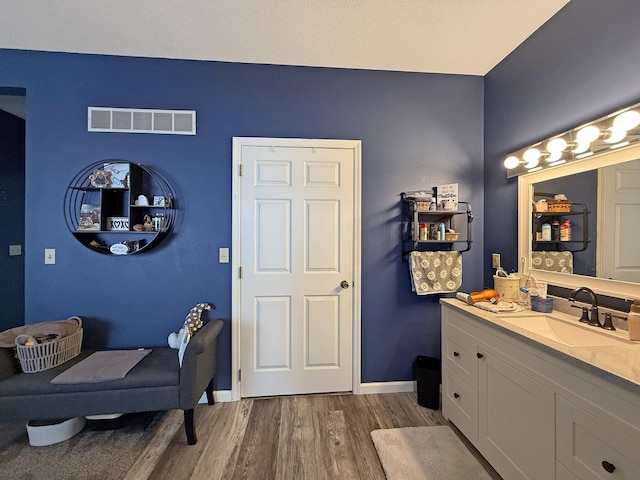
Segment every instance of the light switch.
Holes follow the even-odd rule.
[[[9,256],[18,256],[22,255],[22,250],[21,245],[17,244],[19,245],[9,245]]]
[[[229,248],[219,248],[219,263],[229,263]]]
[[[50,248],[46,248],[48,249],[45,249],[45,258],[44,263],[47,264],[54,264],[56,263],[55,254],[55,249]]]

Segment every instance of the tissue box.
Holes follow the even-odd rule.
[[[553,311],[553,298],[549,297],[543,298],[539,296],[531,296],[531,310],[545,313],[549,313]]]

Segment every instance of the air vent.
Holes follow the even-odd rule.
[[[88,107],[88,131],[97,132],[143,133],[191,135],[196,135],[196,112],[184,110],[162,110],[95,107]]]

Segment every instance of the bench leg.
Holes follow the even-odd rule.
[[[194,421],[194,409],[184,410],[184,419],[185,429],[187,440],[189,445],[195,445],[197,441],[195,430]]]
[[[212,378],[207,386],[205,390],[207,398],[208,404],[210,405],[214,405],[215,403],[213,395],[213,378]]]

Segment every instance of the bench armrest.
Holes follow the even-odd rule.
[[[196,332],[190,340],[186,348],[180,373],[180,408],[184,410],[194,408],[214,375],[216,368],[217,339],[223,327],[223,322],[220,318],[209,322]]]

